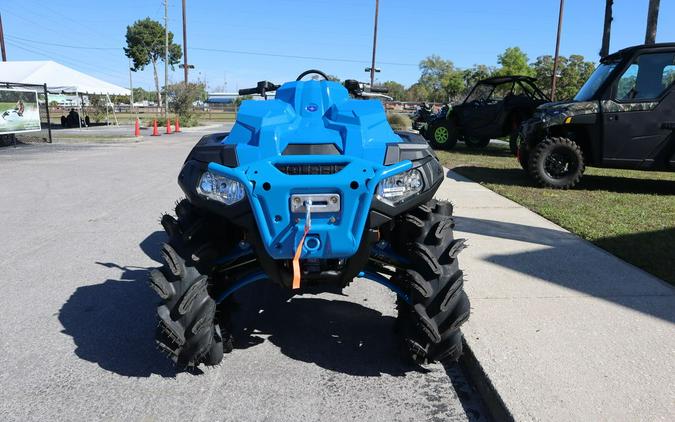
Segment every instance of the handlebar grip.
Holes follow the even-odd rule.
[[[370,88],[370,92],[377,93],[388,93],[388,88],[384,86],[375,86]]]
[[[258,88],[248,88],[244,89],[239,89],[238,92],[239,95],[251,95],[259,93],[259,92]]]

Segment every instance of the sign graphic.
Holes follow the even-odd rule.
[[[20,90],[0,89],[0,135],[5,134],[36,131],[40,131],[41,127],[39,110],[37,92]]]

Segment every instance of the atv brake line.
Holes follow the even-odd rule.
[[[217,268],[217,270],[216,271],[220,273],[232,270],[246,265],[252,263],[257,262],[257,258],[252,258],[254,259],[247,260],[227,267],[221,268]]]

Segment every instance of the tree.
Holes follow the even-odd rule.
[[[534,75],[533,69],[528,65],[528,56],[518,47],[509,47],[502,54],[498,55],[498,62],[501,66],[496,73],[498,75],[521,75],[530,76]]]
[[[559,55],[557,88],[556,96],[560,99],[572,98],[588,78],[595,68],[594,63],[585,61],[583,56],[577,55],[571,55],[569,58]],[[551,55],[539,56],[532,66],[538,85],[546,92],[550,94],[550,89],[553,67],[553,59]]]
[[[388,89],[387,95],[391,96],[394,100],[401,101],[405,100],[406,96],[406,91],[405,87],[401,84],[394,81],[387,81],[382,84]]]
[[[550,96],[550,88],[553,69],[553,57],[550,55],[545,55],[543,56],[539,56],[533,64],[534,76],[537,80],[537,85]],[[559,56],[559,60],[558,69],[564,68],[567,59],[563,56]]]
[[[568,99],[573,98],[581,87],[590,76],[596,67],[593,62],[585,61],[583,56],[579,55],[572,55],[567,58],[565,65],[560,71],[560,78],[556,90],[556,97],[560,99]]]
[[[143,70],[148,64],[152,63],[158,105],[162,105],[159,81],[157,71],[157,62],[167,60],[165,56],[165,33],[164,26],[148,17],[142,20],[138,20],[131,25],[127,27],[126,38],[127,45],[124,49],[126,56],[132,59],[132,71]],[[169,51],[168,62],[172,67],[180,61],[182,54],[182,50],[180,45],[173,43],[173,34],[168,31]]]
[[[207,96],[205,86],[203,83],[188,83],[187,85],[183,82],[179,83],[171,84],[167,87],[166,94],[168,97],[170,110],[175,113],[178,114],[182,122],[187,125],[191,120],[193,116],[193,103],[199,100],[205,100]]]
[[[474,65],[472,68],[463,70],[463,77],[465,85],[467,89],[471,89],[478,81],[488,78],[495,72],[495,69],[486,65]]]
[[[429,99],[436,102],[443,102],[447,101],[451,98],[457,96],[464,91],[464,82],[463,73],[455,67],[452,61],[442,59],[440,56],[432,55],[421,61],[419,65],[421,73],[418,83],[422,85],[429,94]]]
[[[135,87],[137,88],[133,88],[134,100],[136,102],[148,101],[152,101],[156,100],[157,95],[157,91],[147,91],[144,89],[140,87]]]
[[[406,91],[406,99],[409,101],[425,101],[429,100],[429,91],[423,85],[418,82],[410,86]]]

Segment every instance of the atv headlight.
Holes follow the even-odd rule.
[[[224,176],[215,174],[208,171],[203,173],[197,186],[197,191],[201,196],[224,203],[224,204],[229,205],[239,201],[244,198],[245,194],[244,186],[239,182]]]
[[[386,178],[379,183],[376,190],[376,195],[378,199],[392,206],[400,203],[421,192],[424,185],[421,174],[417,169],[414,169]]]

